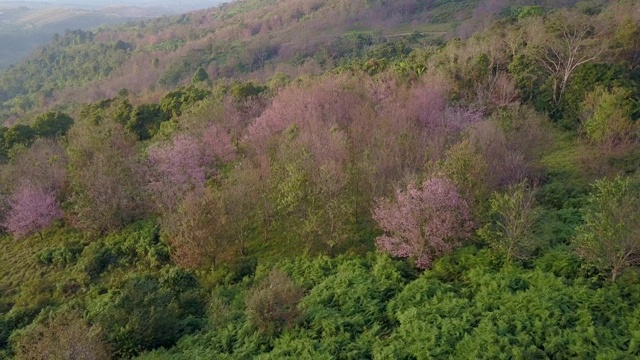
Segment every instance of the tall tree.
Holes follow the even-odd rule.
[[[69,173],[70,187],[72,191],[70,199],[72,221],[81,229],[94,232],[102,232],[115,230],[142,216],[145,211],[144,176],[145,176],[143,160],[138,151],[135,136],[124,129],[122,125],[109,118],[105,118],[96,123],[89,121],[82,121],[75,124],[68,135]]]
[[[185,134],[179,134],[165,144],[159,144],[149,147],[148,154],[151,167],[150,175],[151,181],[150,185],[156,204],[157,210],[161,213],[166,213],[174,211],[179,203],[189,191],[203,192],[206,179],[216,174],[219,170],[217,166],[234,158],[235,154],[229,135],[212,122],[206,126],[198,136]]]
[[[201,194],[204,189],[205,178],[205,170],[201,152],[197,142],[192,136],[180,135],[173,139],[171,143],[163,146],[154,146],[149,149],[149,158],[152,170],[152,182],[150,186],[159,211],[164,213],[173,211],[188,191],[195,191]]]
[[[551,15],[543,24],[539,22],[531,22],[538,25],[531,29],[533,47],[537,53],[537,57],[552,79],[553,83],[552,88],[553,100],[556,105],[560,102],[570,80],[576,69],[582,65],[596,60],[608,49],[603,37],[606,32],[605,21],[573,11],[563,10]]]

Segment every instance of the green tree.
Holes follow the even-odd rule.
[[[576,69],[572,79],[566,90],[561,106],[561,114],[563,123],[572,128],[579,124],[585,98],[588,94],[600,88],[610,90],[617,88],[623,89],[628,92],[630,97],[638,97],[640,94],[637,83],[633,78],[633,72],[625,64],[619,63],[605,63],[599,62],[585,64]]]
[[[541,6],[524,6],[520,8],[519,7],[517,18],[521,20],[530,17],[540,16],[543,14],[543,10]]]
[[[440,162],[439,166],[447,178],[451,179],[466,198],[472,201],[471,205],[476,213],[481,209],[484,202],[488,196],[487,188],[488,170],[488,166],[487,162],[482,155],[478,153],[471,141],[466,139],[450,147],[447,151],[445,160]]]
[[[261,85],[256,86],[253,82],[244,82],[242,83],[237,83],[232,86],[229,91],[233,98],[236,102],[240,102],[249,98],[258,96],[267,89],[265,86],[259,86]]]
[[[7,153],[9,149],[9,148],[6,141],[4,136],[8,130],[8,128],[0,126],[0,162],[6,160],[8,154]]]
[[[147,140],[153,137],[157,133],[160,128],[161,123],[168,120],[167,114],[161,109],[159,105],[153,104],[144,104],[139,106],[138,106],[132,111],[131,116],[125,127],[137,136],[139,140]]]
[[[198,301],[193,304],[189,304],[190,295],[194,291],[184,291],[190,289],[180,289],[173,286],[173,282],[165,276],[164,280],[151,275],[136,275],[128,278],[117,287],[89,303],[88,314],[91,319],[101,325],[104,330],[106,339],[114,349],[114,357],[121,358],[129,358],[138,354],[142,351],[160,347],[171,347],[183,335],[195,329],[198,325],[193,321],[195,317],[204,315],[204,304]]]
[[[600,87],[586,95],[583,105],[583,125],[584,131],[588,139],[594,143],[614,145],[626,142],[632,138],[637,127],[631,119],[631,115],[633,111],[633,104],[630,91],[625,89],[616,87],[610,91]]]
[[[33,128],[38,136],[43,137],[53,137],[65,135],[73,124],[73,119],[68,115],[59,111],[49,111],[37,117],[34,121]]]
[[[490,213],[493,220],[478,231],[479,236],[505,257],[508,263],[513,259],[526,259],[534,249],[536,245],[533,233],[533,228],[538,218],[539,213],[534,196],[535,192],[526,180],[512,187],[505,193],[495,193],[490,200]]]
[[[4,133],[4,143],[7,150],[18,144],[28,146],[34,141],[37,135],[36,131],[32,127],[25,125],[19,124],[11,127]]]
[[[614,50],[619,59],[629,64],[631,68],[637,67],[640,63],[640,23],[639,23],[630,17],[621,22],[615,30],[615,33],[613,37],[614,43],[613,41]],[[632,8],[631,10],[627,15],[631,15],[633,12]]]
[[[192,86],[182,87],[166,94],[160,102],[160,108],[167,114],[172,117],[180,116],[187,107],[206,98],[211,93],[209,91]]]
[[[208,83],[210,82],[210,78],[208,74],[204,68],[200,67],[199,67],[194,74],[191,80],[192,85],[193,84],[204,83]]]
[[[640,188],[637,182],[628,177],[618,177],[612,180],[603,179],[595,182],[593,193],[589,196],[587,206],[583,208],[584,224],[578,227],[576,236],[573,242],[578,254],[601,270],[610,272],[611,280],[615,281],[624,269],[640,263],[640,207]]]
[[[133,107],[130,103],[127,97],[121,97],[119,91],[119,96],[114,99],[111,107],[111,115],[116,121],[122,125],[125,125],[129,120],[131,116],[132,110],[133,112]]]

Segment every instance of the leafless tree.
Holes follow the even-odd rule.
[[[550,15],[544,22],[539,21],[530,23],[529,36],[533,42],[533,48],[539,61],[553,79],[553,100],[556,104],[560,102],[570,80],[577,68],[584,64],[598,60],[607,49],[606,41],[602,41],[608,29],[604,21],[579,13],[563,10]]]

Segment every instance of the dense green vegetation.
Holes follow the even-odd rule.
[[[96,32],[70,31],[0,77],[4,116],[16,123],[0,130],[0,359],[138,358],[142,359],[309,358],[315,359],[546,358],[640,358],[640,156],[638,119],[640,115],[640,7],[634,1],[568,2],[561,8],[545,1],[286,1],[241,1],[210,10]],[[293,34],[303,38],[310,48],[294,42]],[[461,35],[449,39],[441,30]]]

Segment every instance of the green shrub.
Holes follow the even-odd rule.
[[[105,272],[112,265],[116,263],[116,257],[110,249],[104,246],[103,242],[96,242],[87,246],[82,253],[82,258],[78,263],[83,270],[91,279],[95,279]]]
[[[102,338],[102,330],[96,326],[89,326],[77,311],[72,311],[55,315],[41,323],[32,325],[18,336],[13,344],[16,354],[16,359],[41,359],[45,360],[70,359],[83,359],[106,360],[110,358],[108,349]]]
[[[77,245],[73,245],[45,248],[36,255],[37,262],[43,265],[59,267],[63,268],[75,264],[77,260],[84,248],[82,245],[75,244]]]

